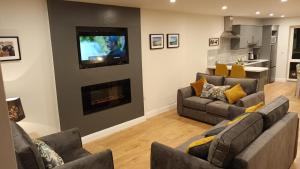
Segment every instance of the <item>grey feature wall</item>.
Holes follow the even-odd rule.
[[[48,9],[49,15],[55,74],[58,104],[59,109],[61,129],[64,130],[75,127],[79,128],[83,136],[102,130],[133,119],[140,117],[144,115],[142,74],[141,49],[141,37],[140,14],[140,9],[83,3],[58,0],[48,0]],[[77,48],[76,29],[77,26],[100,27],[123,27],[128,28],[129,54],[129,64],[85,69],[79,69],[78,52]],[[131,79],[131,88],[132,102],[127,104],[85,116],[83,114],[81,95],[81,87],[96,84],[126,79]]]

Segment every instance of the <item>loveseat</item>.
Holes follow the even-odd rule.
[[[113,169],[114,167],[112,154],[111,150],[107,150],[93,155],[83,149],[80,134],[78,129],[73,129],[50,135],[38,139],[43,141],[52,148],[55,152],[61,156],[65,164],[53,169]],[[41,156],[39,153],[37,148],[31,139],[25,131],[15,122],[11,122],[11,127],[17,161],[18,169],[46,169]]]
[[[203,122],[215,125],[222,121],[234,118],[234,115],[230,113],[229,109],[231,105],[225,102],[217,100],[212,100],[207,98],[203,98],[195,96],[195,92],[191,86],[189,86],[178,90],[177,97],[177,111],[179,115],[197,120]],[[257,85],[258,81],[255,79],[245,79],[229,78],[225,78],[221,76],[212,76],[200,73],[197,73],[196,77],[196,81],[203,77],[207,80],[207,82],[216,86],[230,85],[231,87],[237,84],[240,84],[247,94],[247,96],[241,99],[235,104],[236,106],[248,108],[260,102],[264,102],[264,93],[261,91],[257,91]]]
[[[151,149],[151,169],[289,169],[296,157],[297,151],[299,121],[297,113],[288,112],[289,102],[287,98],[283,97],[280,97],[275,100],[261,109],[256,113],[251,113],[250,115],[233,125],[226,127],[221,133],[217,134],[216,138],[210,145],[207,159],[203,159],[187,154],[186,150],[189,144],[204,137],[207,133],[226,124],[228,120],[223,121],[206,132],[190,139],[175,149],[156,142],[153,143]],[[234,109],[241,114],[245,111],[241,109]]]

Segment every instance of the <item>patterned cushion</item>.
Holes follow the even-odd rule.
[[[201,97],[212,99],[216,99],[226,102],[226,96],[224,94],[225,91],[231,87],[229,86],[214,86],[213,84],[205,83],[203,87],[203,88],[202,92]]]
[[[39,152],[40,153],[43,160],[46,168],[51,169],[55,167],[57,167],[63,165],[64,163],[63,159],[51,148],[45,143],[43,141],[37,140],[33,140],[33,141],[36,145]]]

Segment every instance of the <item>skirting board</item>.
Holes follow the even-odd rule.
[[[103,130],[86,136],[82,137],[82,143],[84,144],[100,139],[115,133],[126,129],[143,122],[146,121],[146,117],[144,116],[137,118],[120,124]]]
[[[177,103],[174,103],[169,105],[156,109],[146,112],[145,113],[146,118],[148,119],[152,117],[156,116],[162,113],[172,110],[176,108]]]
[[[286,82],[288,80],[285,78],[276,78],[275,81],[278,82]]]
[[[117,132],[119,132],[126,129],[141,123],[152,117],[156,116],[160,114],[174,109],[175,107],[176,109],[176,103],[173,103],[173,104],[157,109],[147,112],[146,112],[144,116],[137,118],[109,128],[103,130],[86,136],[81,138],[83,139],[82,140],[83,144],[86,144],[91,142],[108,136]]]

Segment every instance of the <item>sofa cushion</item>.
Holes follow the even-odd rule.
[[[222,132],[218,135],[217,135],[215,139],[211,144],[208,157],[208,161],[213,164],[219,167],[223,168],[227,168],[230,164],[236,155],[237,155],[242,151],[258,137],[263,131],[263,122],[262,115],[255,113],[251,113],[250,115],[238,122],[228,127]]]
[[[203,133],[200,135],[195,136],[191,138],[176,148],[176,149],[180,151],[185,152],[188,146],[193,142],[200,139],[205,137],[206,134],[210,131],[223,126],[227,123],[228,123],[228,120],[225,120],[221,122],[216,125],[207,131]]]
[[[214,101],[209,99],[203,98],[199,98],[201,97],[192,96],[194,97],[190,97],[183,100],[183,104],[186,108],[187,107],[203,111],[207,110],[206,109],[206,105],[211,102],[212,102]]]
[[[206,110],[208,113],[223,117],[228,117],[229,115],[229,111],[228,111],[230,104],[226,103],[222,101],[215,101],[213,102],[212,102],[206,105]]]
[[[196,95],[196,96],[200,96],[202,93],[203,87],[206,82],[207,84],[207,82],[204,78],[202,79],[201,79],[195,82],[190,84],[194,91]]]
[[[187,149],[187,153],[194,156],[202,159],[207,160],[208,155],[211,142],[214,140],[215,136],[212,136],[208,137],[202,138],[193,142],[189,145]]]
[[[50,169],[63,165],[64,163],[63,159],[49,146],[44,142],[40,140],[34,139],[33,142],[37,147],[38,150],[41,155],[42,158],[44,162],[45,167],[48,169]]]
[[[201,73],[197,73],[197,75],[196,80],[200,80],[203,76],[207,81],[207,82],[216,86],[223,86],[224,82],[224,77],[222,76],[213,76]]]
[[[36,147],[29,136],[27,134],[17,123],[11,121],[10,124],[11,126],[13,139],[15,151],[18,161],[18,166],[25,169],[29,168],[32,169],[44,169],[45,167],[43,163],[43,161]]]
[[[264,124],[264,128],[265,130],[269,128],[279,120],[285,116],[288,111],[289,107],[289,101],[286,97],[282,96],[281,96],[277,98],[270,103],[268,104],[257,112],[263,115]]]
[[[258,81],[255,79],[247,79],[231,78],[225,78],[224,85],[229,85],[233,87],[234,86],[238,84],[240,84],[243,89],[247,94],[248,95],[252,94],[257,92],[257,85]]]
[[[238,101],[242,98],[248,95],[246,93],[243,89],[240,84],[238,84],[236,85],[230,89],[225,91],[224,93],[227,99],[230,104],[236,103]]]
[[[216,86],[212,84],[206,83],[205,83],[203,87],[203,88],[202,92],[201,97],[212,99],[214,100],[215,99],[220,100],[226,102],[226,96],[224,94],[225,91],[231,87],[229,86]]]

